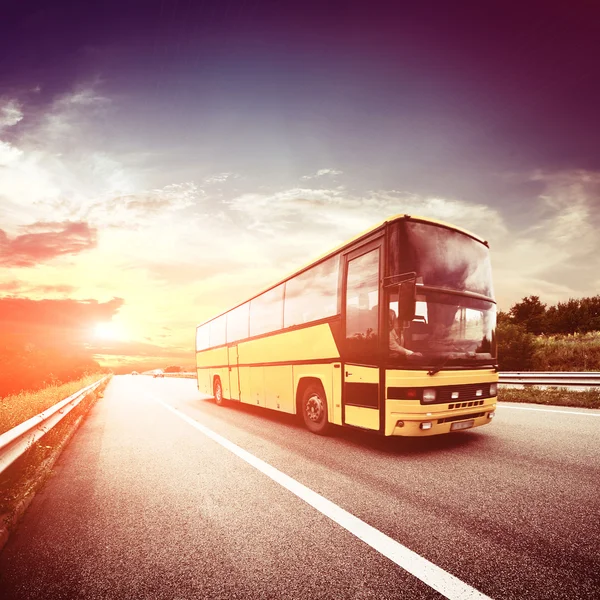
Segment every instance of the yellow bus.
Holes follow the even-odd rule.
[[[388,436],[427,436],[472,428],[489,423],[495,414],[498,376],[495,330],[496,310],[493,292],[488,242],[462,229],[431,219],[402,215],[389,218],[241,304],[196,327],[197,382],[199,391],[214,397],[219,406],[231,400],[300,415],[309,431],[324,435],[332,425],[355,427]]]

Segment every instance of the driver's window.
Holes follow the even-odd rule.
[[[389,337],[389,349],[390,355],[396,359],[404,359],[407,355],[406,350],[417,352],[422,350],[424,343],[428,336],[428,316],[427,303],[423,295],[417,295],[416,300],[415,316],[412,321],[400,321],[398,318],[398,292],[392,292],[388,295],[387,310],[387,334]]]
[[[378,349],[379,330],[378,323],[379,288],[379,249],[377,248],[348,262],[347,273],[346,300],[346,330],[347,348],[349,356],[355,359],[369,362],[369,355],[373,361]]]

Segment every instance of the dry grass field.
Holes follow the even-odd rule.
[[[533,360],[533,370],[538,371],[600,371],[600,331],[579,334],[559,335],[543,335],[535,337],[535,350]]]
[[[5,432],[47,409],[81,389],[99,380],[105,374],[95,373],[84,377],[78,380],[59,385],[53,385],[34,392],[23,392],[0,399],[0,434]]]

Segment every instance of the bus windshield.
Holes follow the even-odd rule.
[[[461,232],[432,224],[409,220],[405,225],[405,242],[399,250],[400,263],[398,273],[415,272],[419,282],[426,286],[440,287],[465,292],[473,292],[493,299],[493,293],[490,256],[488,248],[480,242]]]
[[[417,286],[416,318],[409,322],[399,322],[397,318],[398,310],[398,300],[397,293],[389,294],[389,359],[391,363],[438,365],[442,362],[449,365],[487,365],[496,363],[496,341],[495,336],[496,314],[496,306],[493,302],[441,291],[426,291]]]

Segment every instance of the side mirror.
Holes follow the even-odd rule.
[[[398,305],[399,319],[402,321],[411,321],[414,319],[416,310],[416,279],[400,282],[398,291],[399,295]]]

